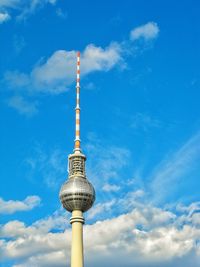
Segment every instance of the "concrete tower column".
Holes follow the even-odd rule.
[[[72,216],[70,220],[70,222],[72,225],[72,236],[71,255],[71,267],[84,267],[83,247],[83,229],[84,219],[82,211],[78,210],[74,210],[73,212],[72,210]]]

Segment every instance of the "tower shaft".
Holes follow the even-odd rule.
[[[83,228],[84,220],[82,211],[76,210],[75,209],[72,213],[72,218],[71,216],[70,222],[72,225],[72,236],[71,255],[71,267],[83,267],[84,265],[83,246]]]
[[[91,208],[95,200],[95,191],[93,186],[88,180],[86,175],[85,166],[86,156],[81,152],[80,137],[80,78],[80,51],[77,54],[77,69],[76,92],[76,102],[75,115],[76,119],[75,130],[75,136],[74,153],[70,154],[68,158],[68,163],[69,169],[68,174],[68,178],[62,186],[59,195],[61,202],[63,206],[67,211],[72,212],[72,216],[70,220],[72,227],[72,234],[71,257],[71,267],[84,267],[83,246],[83,228],[84,220],[83,213]]]

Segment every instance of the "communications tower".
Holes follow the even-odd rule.
[[[84,220],[83,213],[91,208],[95,200],[95,191],[92,185],[88,180],[86,176],[85,167],[86,156],[82,152],[81,148],[80,131],[80,52],[77,52],[77,70],[76,93],[76,104],[75,113],[76,117],[75,132],[75,141],[73,154],[68,155],[68,178],[62,186],[59,194],[60,200],[64,208],[68,211],[72,213],[70,220],[71,225],[72,223],[72,233],[71,256],[71,267],[84,267],[83,244],[83,228]]]

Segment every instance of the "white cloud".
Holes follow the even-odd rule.
[[[1,13],[0,11],[0,24],[1,24],[9,20],[10,19],[10,15],[7,13]]]
[[[96,222],[91,225],[84,225],[85,260],[88,267],[93,266],[110,266],[110,263],[117,267],[125,266],[130,267],[138,266],[149,267],[169,266],[184,267],[191,266],[198,267],[198,262],[194,261],[199,258],[198,252],[199,250],[198,243],[200,239],[200,230],[198,225],[187,220],[183,224],[182,219],[183,214],[187,217],[187,211],[178,215],[170,211],[144,204],[140,203],[129,213],[120,215],[114,218]],[[0,253],[1,257],[4,262],[14,260],[14,267],[37,266],[43,267],[56,266],[63,267],[69,264],[71,237],[71,229],[66,229],[66,225],[61,227],[65,228],[65,232],[54,232],[58,225],[63,224],[64,216],[58,213],[55,216],[36,222],[30,226],[26,226],[23,222],[17,221],[13,221],[1,226],[0,231],[1,240]],[[191,265],[187,264],[186,257],[190,258]],[[45,220],[52,223],[45,223]]]
[[[47,216],[46,218],[43,218],[33,223],[32,226],[37,229],[42,233],[48,232],[52,230],[52,229],[57,230],[65,230],[70,227],[69,226],[67,218],[71,214],[67,214],[65,210],[62,207],[61,209],[54,212],[51,216]]]
[[[37,66],[33,69],[29,77],[30,82],[36,91],[44,92],[54,94],[58,94],[68,90],[65,88],[75,80],[76,66],[76,51],[72,51],[58,50],[48,59],[44,63]]]
[[[13,108],[17,110],[20,114],[25,114],[27,116],[31,116],[37,114],[38,111],[37,106],[37,102],[29,102],[24,98],[21,96],[12,96],[8,101],[8,106]]]
[[[13,267],[28,267],[26,266],[34,267],[38,266],[43,267],[61,267],[68,266],[70,265],[69,254],[66,258],[66,254],[64,250],[60,250],[55,252],[53,251],[49,253],[39,254],[38,254],[35,256],[31,257],[26,261],[24,263],[20,264],[13,265]],[[68,246],[67,248],[70,250],[70,249]]]
[[[38,196],[28,196],[27,198],[22,201],[16,200],[12,200],[6,201],[1,198],[0,199],[0,214],[12,214],[18,211],[26,211],[31,210],[40,204],[41,200]]]
[[[130,34],[130,39],[133,41],[137,40],[142,38],[146,40],[145,41],[153,40],[153,39],[157,38],[157,37],[159,33],[159,28],[157,24],[158,23],[152,22],[147,22],[149,23],[145,24],[133,29]]]
[[[195,211],[200,211],[200,202],[195,202],[189,205],[190,206],[185,206],[181,204],[178,204],[177,206],[177,210],[183,212],[187,212],[189,217],[193,215],[193,213],[197,212]]]
[[[39,62],[32,70],[29,74],[18,72],[20,71],[12,71],[5,73],[5,80],[11,88],[24,88],[24,90],[33,92],[38,93],[42,93],[59,94],[67,91],[69,89],[67,87],[72,84],[75,80],[76,76],[76,51],[74,50],[69,51],[63,50],[56,50],[50,57],[46,59],[41,59]],[[87,45],[81,53],[81,78],[93,72],[98,71],[107,72],[117,66],[124,69],[126,65],[124,55],[126,51],[126,47],[122,44],[117,42],[111,42],[107,47],[103,48],[99,46],[92,44]],[[137,28],[132,31],[133,32],[139,28]]]
[[[122,55],[122,49],[119,43],[114,42],[104,49],[100,47],[98,47],[92,44],[88,45],[85,49],[83,53],[81,64],[82,71],[81,69],[81,71],[83,75],[87,74],[94,71],[108,71],[118,64],[123,62]]]
[[[113,200],[103,203],[99,203],[94,206],[88,213],[87,219],[92,219],[96,217],[97,219],[97,215],[104,213],[104,214],[108,212],[110,212],[110,211],[116,202],[116,200],[115,199],[111,199]]]
[[[66,230],[69,226],[63,210],[59,210],[55,212],[52,215],[34,222],[32,225],[27,227],[24,222],[18,221],[17,220],[11,221],[5,224],[0,226],[0,237],[3,238],[5,237],[10,238],[18,238],[22,236],[27,237],[31,235],[38,234],[44,235],[44,234],[49,232],[53,230]]]
[[[21,73],[16,71],[10,72],[5,73],[5,79],[11,87],[19,88],[23,88],[23,87],[36,93],[38,92],[45,93],[55,94],[59,94],[68,90],[67,87],[68,86],[75,81],[76,75],[76,51],[71,51],[59,50],[54,53],[46,60],[34,67],[30,74]],[[88,74],[95,71],[108,71],[116,65],[122,62],[121,49],[119,45],[114,42],[104,49],[96,46],[92,44],[88,45],[82,53],[81,60],[81,76],[83,77]]]
[[[38,94],[49,94],[56,95],[68,91],[68,87],[76,80],[76,51],[74,50],[69,51],[63,50],[57,50],[48,58],[42,58],[32,69],[29,73],[24,73],[17,70],[13,71],[7,71],[4,76],[4,82],[10,89],[15,90],[15,94],[19,94],[35,96]],[[97,46],[93,44],[88,44],[81,53],[81,78],[93,72],[107,72],[116,67],[117,66],[122,69],[126,68],[126,64],[125,59],[128,51],[130,54],[131,49],[127,48],[127,43],[129,47],[132,45],[129,39],[128,41],[122,43],[116,42],[112,42],[106,47]],[[35,1],[32,3],[33,9],[40,3],[46,3],[49,1]]]

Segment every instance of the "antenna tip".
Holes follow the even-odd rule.
[[[77,54],[78,57],[80,57],[80,51],[78,51]]]

